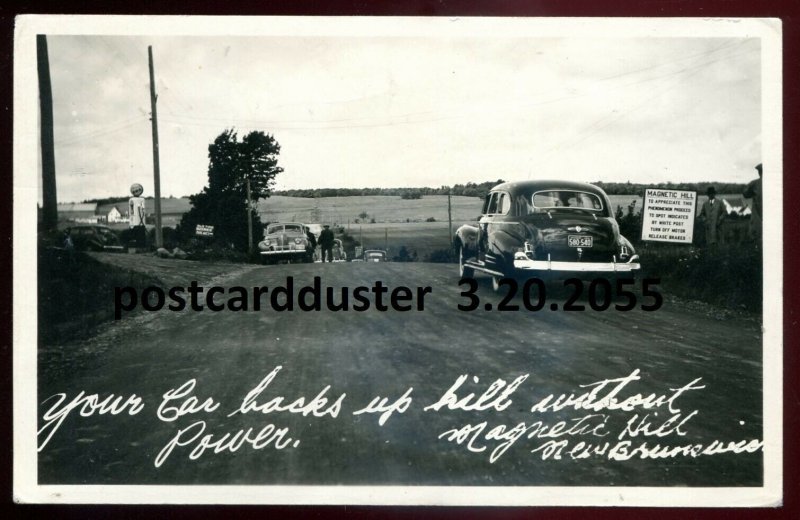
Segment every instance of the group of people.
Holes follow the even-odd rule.
[[[721,240],[721,225],[727,214],[724,203],[716,200],[716,189],[712,186],[707,189],[707,199],[701,208],[700,217],[704,224],[705,236],[705,243],[709,246],[716,246]],[[758,173],[758,178],[750,182],[743,193],[743,198],[752,199],[749,235],[752,240],[758,241],[761,237],[762,207],[762,186],[761,179],[763,166],[759,163],[755,168]]]

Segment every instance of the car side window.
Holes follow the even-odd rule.
[[[492,195],[491,193],[490,193],[486,195],[483,206],[482,210],[482,214],[486,215],[487,214],[489,213],[488,209],[489,209],[490,202]]]
[[[497,213],[504,215],[508,214],[511,207],[511,198],[509,194],[505,193],[499,193],[499,200],[497,208]]]
[[[516,207],[516,214],[520,216],[528,215],[534,213],[534,209],[532,205],[528,201],[525,196],[517,196],[514,200],[514,204]]]
[[[486,214],[493,214],[497,213],[498,199],[498,193],[492,193],[491,196]]]

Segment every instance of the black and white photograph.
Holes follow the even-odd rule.
[[[775,19],[49,16],[18,16],[14,44],[14,497],[26,503],[690,506],[741,507],[780,505],[782,499],[783,209],[781,22]]]

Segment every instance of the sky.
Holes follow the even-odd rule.
[[[255,129],[273,135],[281,147],[276,189],[339,187],[434,187],[471,182],[557,178],[584,181],[652,183],[690,181],[749,182],[761,157],[761,82],[760,41],[755,38],[588,38],[549,38],[488,36],[341,37],[309,36],[212,37],[48,35],[54,109],[57,186],[59,202],[128,195],[132,182],[144,184],[146,196],[153,194],[153,163],[147,47],[153,48],[156,83],[162,196],[183,196],[199,192],[207,184],[208,146],[224,129],[235,128],[241,137]]]

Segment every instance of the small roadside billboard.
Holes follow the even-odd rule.
[[[691,244],[693,240],[693,234],[696,210],[697,193],[693,191],[647,188],[645,192],[642,213],[642,226],[641,241],[682,243]]]

